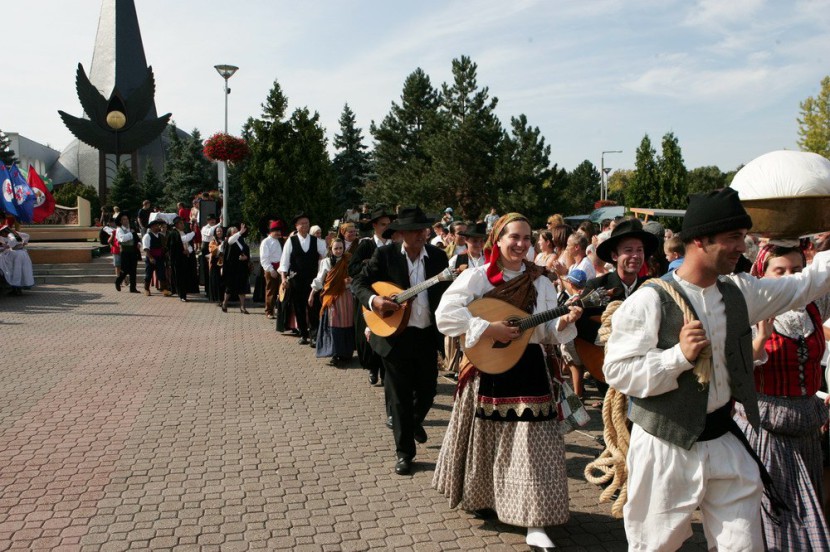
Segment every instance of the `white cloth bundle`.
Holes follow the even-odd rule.
[[[812,196],[830,196],[830,161],[822,156],[814,153],[783,150],[768,153],[755,158],[737,172],[730,187],[738,191],[742,201],[759,199]]]

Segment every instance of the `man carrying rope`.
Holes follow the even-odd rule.
[[[768,481],[731,418],[733,399],[741,402],[753,427],[760,423],[754,383],[750,325],[800,306],[830,291],[830,253],[817,254],[812,265],[801,274],[774,279],[757,279],[744,275],[730,275],[745,248],[744,237],[753,224],[733,189],[691,196],[681,233],[686,249],[686,260],[679,269],[643,287],[622,304],[612,317],[613,331],[608,342],[604,371],[608,384],[631,398],[630,419],[634,422],[628,455],[628,501],[623,511],[630,550],[676,551],[691,534],[692,511],[700,508],[709,549],[753,551],[764,549],[761,526],[761,492]],[[786,507],[774,500],[774,508]]]

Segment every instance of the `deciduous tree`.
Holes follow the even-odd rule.
[[[825,157],[830,157],[830,76],[825,76],[821,82],[821,89],[815,97],[810,96],[800,103],[800,116],[797,120],[799,137],[798,144],[802,150],[817,153]]]

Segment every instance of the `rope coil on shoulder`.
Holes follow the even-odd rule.
[[[670,283],[660,279],[652,279],[647,282],[648,285],[655,285],[665,291],[675,302],[682,312],[685,320],[688,322],[697,321],[698,319],[692,310],[689,304],[683,296]],[[693,370],[699,384],[704,385],[708,384],[711,380],[712,370],[712,352],[711,345],[707,345],[699,354],[696,360]]]

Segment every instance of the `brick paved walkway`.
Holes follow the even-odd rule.
[[[391,434],[384,426],[382,388],[371,388],[355,362],[349,369],[333,369],[292,338],[278,335],[257,308],[249,317],[196,300],[186,305],[172,298],[117,293],[110,285],[92,284],[75,287],[41,286],[21,297],[0,296],[4,362],[0,370],[0,549],[123,550],[129,549],[190,550],[526,550],[521,529],[475,519],[463,511],[449,509],[447,501],[429,486],[451,404],[453,385],[441,380],[437,402],[426,423],[430,441],[420,447],[413,477],[393,475],[394,451]],[[575,432],[567,437],[572,517],[568,524],[549,531],[562,550],[626,550],[622,522],[611,517],[609,505],[597,506],[598,489],[583,480],[583,467],[600,449],[591,438]],[[684,550],[705,549],[699,529]],[[600,414],[595,411],[589,434],[598,434]]]

